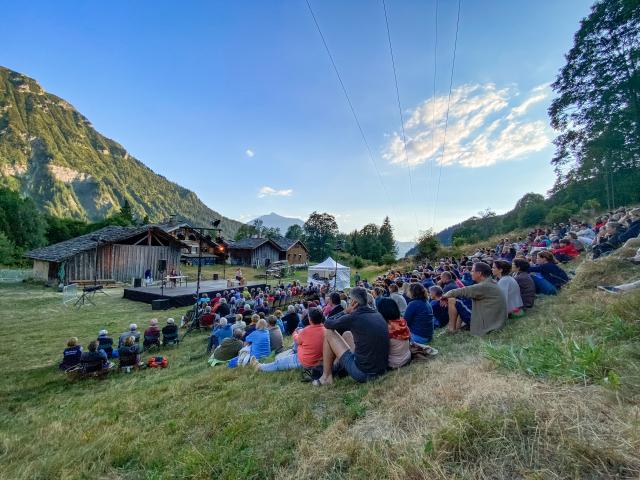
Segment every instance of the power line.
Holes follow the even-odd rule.
[[[401,124],[401,131],[402,135],[405,158],[407,164],[408,172],[414,219],[416,224],[416,229],[419,233],[419,225],[415,208],[415,199],[411,169],[407,148],[407,144],[404,123],[404,118],[402,110],[398,84],[397,75],[394,57],[390,33],[390,30],[386,5],[385,0],[382,0],[389,48],[393,70],[396,94],[397,103]]]
[[[377,174],[378,178],[387,198],[388,203],[395,212],[389,193],[382,179],[382,177],[376,163],[370,146],[355,110],[339,72],[333,57],[323,34],[310,3],[309,0],[305,0],[307,5],[328,56],[331,62],[334,71],[339,81],[342,90],[359,131],[371,162]]]
[[[433,83],[432,104],[432,124],[431,147],[432,151],[435,144],[436,120],[436,91],[437,69],[437,58],[438,36],[438,19],[439,1],[435,0],[434,41]],[[431,179],[433,172],[433,161],[428,162],[428,179]]]
[[[435,229],[435,219],[442,175],[442,171],[446,150],[446,140],[450,107],[452,88],[454,75],[454,71],[457,48],[460,18],[462,0],[458,0],[458,6],[457,15],[455,36],[452,60],[448,98],[443,139],[442,155],[441,158],[435,199],[433,217],[433,226]]]

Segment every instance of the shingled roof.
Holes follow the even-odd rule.
[[[288,251],[291,247],[300,241],[288,239],[284,237],[278,237],[273,239],[261,238],[247,238],[234,242],[229,242],[227,247],[237,249],[247,249],[252,250],[262,245],[266,242],[272,242],[276,248],[284,252]],[[302,242],[299,243],[304,246]]]
[[[51,245],[26,252],[24,256],[31,259],[55,262],[59,262],[67,259],[81,252],[95,249],[98,238],[100,244],[107,244],[116,243],[137,236],[150,230],[155,234],[174,242],[182,246],[186,246],[157,226],[149,225],[137,227],[108,226],[90,233],[71,239]]]

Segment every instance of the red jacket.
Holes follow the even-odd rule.
[[[569,256],[573,258],[579,256],[579,253],[575,247],[572,243],[568,244],[569,245],[552,250],[552,252],[554,255],[559,253],[568,255]]]

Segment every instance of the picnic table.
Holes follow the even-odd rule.
[[[180,286],[182,286],[182,282],[184,279],[185,285],[187,288],[188,286],[188,277],[185,275],[169,275],[166,277],[166,281],[167,281],[174,285],[176,284],[176,281],[179,282]]]

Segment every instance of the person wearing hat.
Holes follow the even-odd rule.
[[[99,331],[99,334],[97,338],[98,346],[99,349],[104,351],[109,359],[113,357],[113,339],[108,336],[108,331],[104,329]]]
[[[174,318],[168,318],[167,323],[162,329],[162,334],[163,338],[162,342],[164,346],[171,343],[176,343],[178,340],[178,328],[175,324]]]
[[[131,323],[129,326],[129,330],[123,333],[119,336],[118,347],[119,348],[123,346],[126,340],[129,336],[133,336],[137,345],[140,338],[140,333],[138,330],[137,324]]]
[[[153,345],[160,346],[160,330],[158,326],[158,319],[154,318],[150,320],[150,325],[144,332],[144,340],[143,344],[144,348],[148,348]]]

